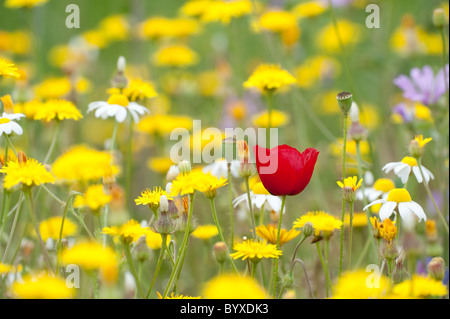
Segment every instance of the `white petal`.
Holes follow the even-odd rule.
[[[4,112],[2,117],[7,118],[10,120],[14,120],[19,119],[23,117],[25,117],[25,115],[21,113],[13,113],[9,114]]]
[[[378,199],[380,200],[376,200],[367,205],[362,209],[364,210],[368,209],[367,208],[377,204],[384,203],[386,202],[386,199]]]
[[[379,213],[380,220],[382,221],[390,217],[391,216],[393,211],[397,205],[397,203],[388,201],[381,206]]]
[[[434,176],[431,171],[430,171],[426,168],[423,166],[422,165],[422,170],[424,174],[426,182],[428,183],[430,179],[434,179]]]
[[[409,208],[419,219],[419,221],[426,221],[427,219],[426,215],[422,207],[417,203],[413,201],[409,202],[405,202],[405,203]]]
[[[270,205],[273,211],[280,212],[281,208],[282,201],[281,200],[278,196],[268,195],[267,196],[267,200]]]
[[[133,119],[134,122],[137,123],[139,122],[139,117],[137,113],[136,115],[136,111],[131,109],[128,109],[128,111]]]
[[[422,183],[423,181],[423,179],[418,166],[414,166],[413,168],[412,166],[412,170],[416,178],[418,183]]]
[[[234,207],[237,207],[241,202],[246,201],[247,201],[247,194],[242,194],[244,195],[241,195],[234,199],[233,202]]]
[[[123,108],[124,109],[119,109],[115,116],[117,122],[121,123],[126,119],[127,115],[127,110]]]
[[[390,162],[392,163],[387,163],[384,167],[383,165],[382,171],[385,171],[383,172],[388,173],[393,169],[398,166],[399,162]]]
[[[257,194],[252,197],[252,202],[256,207],[260,209],[262,206],[266,201],[266,195]]]
[[[404,184],[408,181],[410,173],[411,173],[411,167],[408,165],[407,165],[404,167],[396,173],[397,176],[401,178],[402,183]]]
[[[13,121],[12,120],[9,124],[11,125],[12,132],[13,130],[17,135],[21,135],[23,134],[23,130],[20,125]]]
[[[416,217],[413,213],[409,207],[407,202],[402,202],[404,203],[399,203],[399,212],[400,216],[404,222],[403,224],[405,228],[409,230],[413,230],[416,223]]]

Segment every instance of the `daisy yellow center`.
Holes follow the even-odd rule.
[[[417,166],[417,160],[415,158],[411,157],[407,157],[409,156],[402,158],[402,163],[408,164],[408,165],[412,167],[413,166]]]
[[[254,194],[264,195],[268,195],[271,193],[269,193],[261,182],[257,182],[252,188],[252,190]]]
[[[374,189],[386,193],[395,188],[395,186],[393,182],[389,179],[383,178],[379,178],[374,184]]]
[[[389,193],[387,199],[387,201],[399,203],[404,202],[411,202],[411,197],[409,193],[406,189],[402,188],[395,188],[397,189],[392,189]]]
[[[107,102],[109,104],[111,104],[120,105],[124,107],[128,106],[129,102],[128,98],[124,95],[120,94],[114,94],[110,96]]]
[[[10,122],[11,121],[7,118],[0,118],[0,124],[5,124]]]

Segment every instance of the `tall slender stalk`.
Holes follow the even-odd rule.
[[[266,148],[270,148],[270,132],[272,125],[272,118],[271,118],[273,106],[273,93],[272,91],[268,91],[267,94],[267,101],[268,119],[266,137]]]
[[[342,222],[340,238],[340,250],[339,267],[338,274],[339,278],[341,276],[342,268],[343,255],[344,243],[344,229],[345,213],[346,201],[343,195],[342,202],[342,209],[341,220]],[[348,113],[344,113],[344,117],[343,115],[344,121],[343,120],[344,129],[343,127],[344,133],[343,141],[342,160],[342,180],[344,180],[346,176],[346,147],[347,143],[348,125]]]
[[[278,258],[275,258],[274,263],[273,261],[272,278],[272,284],[273,282],[272,289],[272,297],[275,298],[276,294],[276,290],[278,278]],[[282,202],[279,219],[278,224],[277,234],[276,249],[279,249],[280,245],[280,236],[281,232],[282,218],[286,200],[286,195],[282,196]]]
[[[121,243],[123,244],[124,252],[126,256],[127,261],[129,266],[129,269],[133,276],[135,280],[137,288],[139,293],[142,298],[146,298],[146,296],[143,291],[140,282],[136,269],[133,262],[129,246],[129,244],[125,243]]]
[[[350,207],[350,220],[349,231],[348,256],[348,261],[347,270],[350,271],[351,262],[352,244],[353,225],[354,206],[354,202],[353,201],[349,203]]]
[[[252,227],[252,238],[254,239],[256,236],[256,230],[255,221],[252,204],[250,192],[249,182],[249,178],[248,177],[244,177],[245,181],[247,197],[251,219]]]
[[[318,241],[317,243],[316,241],[316,246],[320,261],[325,275],[326,283],[326,296],[328,299],[329,295],[329,287],[331,288],[332,286],[329,274],[328,268],[325,262],[319,245],[320,241]]]
[[[167,244],[167,234],[161,234],[162,240],[162,244],[156,267],[152,281],[148,291],[145,297],[145,299],[148,299],[150,295],[155,282],[159,272],[162,262],[166,250]]]
[[[57,141],[58,137],[60,134],[61,121],[57,120],[56,121],[55,128],[51,143],[44,160],[43,163],[43,164],[47,164],[52,154]]]
[[[230,232],[230,247],[234,247],[234,215],[233,200],[232,185],[231,166],[231,162],[227,164],[227,170],[228,186],[229,200],[229,204]]]

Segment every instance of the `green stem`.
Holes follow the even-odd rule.
[[[229,203],[229,211],[230,217],[229,215],[230,221],[230,247],[234,247],[234,216],[233,199],[232,184],[231,167],[231,163],[227,163],[227,171],[228,183]]]
[[[167,234],[161,234],[162,240],[162,244],[155,271],[150,287],[145,297],[145,299],[148,299],[150,295],[155,282],[159,272],[162,262],[164,254],[166,249],[167,243]]]
[[[184,262],[184,255],[187,248],[190,232],[191,223],[193,210],[193,206],[195,193],[189,195],[190,199],[190,203],[187,224],[186,222],[186,227],[184,237],[180,248],[180,252],[173,269],[171,274],[167,285],[163,295],[162,300],[166,298],[173,285],[175,277],[181,271],[182,267],[182,259]]]
[[[60,130],[61,122],[58,120],[56,120],[56,125],[53,137],[51,143],[44,160],[43,163],[44,165],[47,164],[47,163],[50,158],[52,154],[58,138]]]
[[[275,258],[274,263],[273,261],[272,278],[272,284],[273,282],[272,289],[272,297],[275,298],[276,294],[276,290],[278,279],[278,258]],[[276,249],[278,250],[280,247],[280,236],[281,232],[282,218],[286,200],[286,195],[282,196],[282,203],[280,212],[279,217],[277,233]]]
[[[316,244],[317,250],[322,267],[323,270],[325,275],[326,281],[326,296],[328,299],[329,295],[329,287],[331,288],[332,286],[328,270],[323,258],[321,250],[319,244],[320,241],[319,240]]]
[[[0,262],[4,263],[7,255],[8,250],[13,239],[18,220],[22,202],[24,196],[22,191],[19,196],[18,205],[17,205],[15,214],[13,222],[5,249],[3,254],[2,261]],[[19,246],[21,245],[22,237],[19,242]]]
[[[130,117],[129,132],[129,136],[127,154],[126,167],[125,186],[127,202],[130,197],[131,199],[131,183],[132,171],[133,149],[133,132],[134,134],[133,127],[133,121],[131,115]]]
[[[52,273],[52,268],[48,252],[43,241],[39,230],[39,226],[37,220],[32,199],[31,189],[29,188],[28,188],[23,190],[23,192],[25,196],[28,208],[30,215],[31,221],[35,229],[42,252],[47,265],[48,271]]]
[[[210,204],[213,216],[214,221],[218,230],[219,236],[221,240],[221,241],[225,243],[225,240],[220,226],[216,211],[214,199],[212,197],[210,200]],[[232,258],[230,256],[229,259],[236,274],[238,274],[238,271],[236,266]],[[228,248],[227,249],[228,251]]]
[[[57,244],[57,260],[56,273],[57,277],[59,275],[60,261],[61,246],[62,240],[63,230],[64,224],[66,217],[68,208],[73,197],[78,195],[78,193],[75,193],[70,195],[65,206],[61,224],[58,241]]]
[[[143,291],[139,280],[136,269],[133,262],[129,246],[129,244],[123,243],[124,252],[126,256],[127,261],[129,266],[129,270],[130,270],[135,280],[137,288],[139,293],[142,298],[146,298],[146,296]]]
[[[267,101],[268,119],[266,137],[266,148],[270,148],[270,132],[272,125],[272,118],[271,118],[273,106],[273,93],[272,91],[268,91],[267,94]]]
[[[350,220],[349,231],[349,241],[348,246],[349,244],[348,253],[348,261],[347,270],[350,271],[351,263],[352,244],[353,226],[353,222],[354,206],[354,202],[351,202],[349,203],[350,207],[350,217],[349,215]]]
[[[343,257],[344,243],[344,229],[345,213],[346,201],[343,195],[342,202],[342,207],[341,222],[342,222],[340,238],[340,250],[339,267],[338,274],[339,278],[341,276],[342,268]],[[344,113],[344,124],[343,122],[344,128],[343,148],[342,153],[342,179],[344,182],[346,175],[346,147],[347,143],[348,125],[347,126],[348,118],[348,113]]]
[[[15,148],[14,149],[14,145],[13,145],[11,140],[7,134],[4,134],[5,137],[9,145],[9,146],[13,151],[16,156],[16,158],[18,154]],[[7,160],[5,156],[5,161]]]
[[[264,208],[265,204],[264,203],[261,207],[260,212],[259,221],[259,225],[263,225],[264,221],[264,211],[265,213]]]
[[[249,178],[247,177],[243,178],[245,179],[246,190],[249,208],[250,216],[251,216],[252,230],[253,230],[252,234],[252,238],[255,239],[256,235],[256,231],[255,220],[253,212],[251,197],[250,192],[249,182]]]
[[[252,265],[251,278],[254,278],[257,270],[258,262],[252,262]]]
[[[115,148],[116,138],[117,136],[119,123],[116,121],[114,121],[114,126],[112,135],[111,139],[109,152],[112,154]]]

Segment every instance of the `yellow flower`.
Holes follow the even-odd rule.
[[[197,21],[191,19],[181,18],[176,18],[172,19],[164,17],[152,17],[144,21],[140,26],[140,33],[142,37],[150,39],[157,39],[166,37],[181,38],[187,37],[191,35],[196,34],[201,30]]]
[[[197,188],[200,192],[204,193],[207,198],[211,199],[215,197],[217,192],[217,189],[226,185],[227,183],[227,179],[222,177],[220,177],[220,179],[213,175],[209,173],[205,174],[203,174],[200,182]]]
[[[107,38],[102,30],[91,30],[83,33],[82,36],[84,39],[90,46],[97,47],[98,49],[102,49],[108,46],[109,42]]]
[[[252,4],[250,0],[231,0],[229,1],[218,0],[207,3],[202,13],[201,18],[203,22],[207,22],[220,21],[222,24],[227,25],[229,24],[232,18],[238,18],[243,16],[248,15],[252,12]]]
[[[414,106],[414,115],[416,119],[433,123],[434,121],[431,111],[428,107],[420,103],[416,103]]]
[[[203,240],[207,240],[217,235],[218,235],[218,230],[216,225],[199,225],[191,234],[192,236]]]
[[[98,184],[96,185],[92,185],[88,187],[83,196],[78,196],[75,198],[74,205],[75,208],[84,207],[89,207],[93,211],[98,211],[102,207],[112,201],[113,197],[110,195],[105,193],[103,184]]]
[[[243,84],[245,88],[256,88],[264,92],[270,92],[275,91],[279,89],[284,88],[297,83],[297,80],[290,73],[276,65],[260,64],[245,83]]]
[[[141,192],[141,196],[136,199],[135,200],[136,205],[149,205],[151,209],[155,209],[159,208],[160,203],[160,199],[162,195],[166,196],[168,200],[173,200],[173,197],[171,196],[164,190],[160,187],[154,187],[153,190],[147,189]]]
[[[103,279],[109,282],[114,282],[117,280],[118,272],[118,257],[114,250],[110,246],[103,247],[103,245],[96,242],[83,242],[76,244],[72,247],[64,250],[61,254],[61,262],[66,265],[73,264],[78,265],[87,271],[91,271],[100,270]]]
[[[112,236],[116,239],[123,239],[126,244],[129,244],[133,242],[136,242],[150,230],[149,227],[143,227],[135,220],[132,219],[128,221],[123,225],[119,226],[105,227],[101,230],[103,234],[107,234]]]
[[[65,77],[52,77],[46,79],[39,84],[34,87],[34,91],[37,98],[44,99],[58,99],[62,98],[70,93],[71,89],[71,84],[69,78]]]
[[[259,25],[262,29],[277,33],[281,33],[286,31],[297,27],[297,20],[295,15],[287,11],[275,10],[270,10],[261,15],[259,21]]]
[[[43,241],[46,242],[50,238],[54,240],[59,240],[60,233],[62,224],[62,217],[56,216],[57,217],[52,217],[45,220],[40,223],[39,228],[40,233]],[[77,231],[77,226],[73,222],[66,218],[65,218],[64,222],[64,226],[62,232],[62,238],[66,238],[75,235]]]
[[[207,282],[204,286],[202,292],[202,297],[206,299],[264,299],[268,298],[268,295],[264,289],[255,279],[249,277],[230,274],[224,274],[216,277]]]
[[[366,226],[368,221],[367,219],[367,215],[364,213],[354,213],[353,215],[353,219],[352,226],[355,227],[361,227]],[[350,225],[350,214],[345,214],[344,224],[347,226]]]
[[[206,9],[208,5],[212,3],[214,1],[210,0],[190,0],[186,2],[185,2],[180,9],[180,13],[185,16],[198,17],[202,15]]]
[[[201,299],[201,297],[200,296],[194,297],[196,296],[190,296],[174,294],[173,291],[170,296],[169,296],[164,299]],[[162,299],[162,295],[158,292],[157,291],[158,299]]]
[[[319,47],[324,49],[330,52],[336,52],[341,50],[339,38],[341,39],[344,46],[347,46],[355,44],[360,41],[361,35],[361,28],[356,24],[350,21],[346,20],[337,20],[337,28],[339,31],[339,37],[336,33],[336,30],[333,24],[330,23],[320,30],[316,40]]]
[[[0,276],[6,274],[10,273],[15,272],[15,267],[11,265],[5,264],[4,264],[0,262]]]
[[[59,278],[46,274],[44,275],[36,276],[28,275],[24,276],[23,281],[16,281],[12,286],[12,291],[14,295],[20,298],[27,299],[65,299],[73,297],[75,294],[76,290],[67,287],[66,282],[63,278]]]
[[[272,224],[262,225],[256,227],[256,234],[271,244],[277,244],[277,236],[278,228]],[[279,245],[281,246],[298,236],[301,232],[294,229],[289,230],[285,229],[281,229],[280,234],[279,241]]]
[[[6,0],[5,5],[5,7],[12,8],[19,8],[23,7],[30,8],[35,6],[39,6],[44,4],[49,0]]]
[[[153,60],[156,65],[161,66],[184,67],[192,65],[197,63],[198,57],[196,53],[192,50],[186,46],[182,45],[173,45],[167,46],[162,48],[155,53],[153,57]]]
[[[317,16],[321,14],[326,11],[326,6],[325,6],[321,3],[317,1],[310,1],[306,2],[303,2],[295,6],[292,10],[293,13],[299,18],[309,18]]]
[[[100,22],[99,30],[105,38],[107,42],[124,40],[128,38],[129,29],[129,25],[124,15],[116,14],[118,15],[112,15],[105,18]]]
[[[316,56],[311,58],[306,59],[301,65],[296,68],[295,73],[297,80],[299,86],[303,88],[309,88],[319,81],[325,78],[333,78],[339,75],[340,71],[340,66],[339,62],[335,59],[330,57],[322,56]],[[336,104],[336,93],[332,97],[334,101],[333,105],[336,105],[337,112],[340,112],[340,110]]]
[[[354,192],[360,187],[363,180],[364,179],[360,179],[358,183],[357,178],[359,177],[355,176],[352,176],[354,177],[349,177],[344,179],[344,183],[340,182],[342,181],[337,181],[337,184],[343,189],[347,187],[352,189],[353,193]]]
[[[164,136],[170,135],[173,130],[180,128],[184,128],[188,130],[191,130],[193,123],[191,118],[187,116],[174,115],[158,114],[147,116],[141,119],[137,126],[138,131],[150,134],[158,134]]]
[[[3,106],[3,111],[7,113],[14,113],[13,101],[12,100],[11,95],[8,94],[1,97],[0,98],[1,103]]]
[[[433,279],[429,276],[425,277],[419,275],[413,274],[412,279],[408,280],[394,286],[393,290],[393,294],[402,297],[408,297],[425,298],[429,297],[438,296],[442,297],[448,295],[448,290],[446,286],[440,281]]]
[[[131,101],[143,100],[145,98],[150,98],[157,97],[158,95],[155,90],[152,84],[144,81],[140,79],[133,79],[128,83],[128,87],[123,90],[124,95]]]
[[[379,276],[373,273],[363,270],[360,270],[349,273],[343,273],[335,288],[335,293],[333,297],[335,299],[371,299],[383,297],[383,295],[388,286],[389,280],[387,277],[381,274]]]
[[[376,217],[372,217],[371,216],[370,221],[373,227],[374,233],[374,237],[379,239],[382,238],[384,239],[390,244],[395,237],[397,233],[397,229],[394,222],[389,219],[385,219],[383,222],[379,222],[377,218]]]
[[[167,172],[172,165],[175,165],[170,157],[153,157],[147,161],[147,166],[153,171],[163,174],[167,173]]]
[[[29,158],[24,161],[13,161],[7,162],[5,166],[0,169],[0,173],[5,173],[3,182],[5,188],[9,189],[21,183],[24,186],[30,187],[47,183],[54,183],[55,179],[51,173],[46,170],[45,166],[34,159]]]
[[[431,136],[430,138],[425,138],[424,140],[423,135],[416,135],[414,140],[418,143],[420,148],[422,148],[428,143],[432,141],[432,140]]]
[[[154,232],[150,229],[145,233],[146,246],[147,245],[150,249],[156,250],[161,248],[162,244],[162,238],[161,234]],[[167,245],[170,243],[171,239],[170,235],[169,236],[168,234],[166,243]]]
[[[112,157],[110,153],[105,151],[99,151],[89,148],[84,145],[77,145],[79,146],[74,146],[58,158],[56,160],[52,166],[52,171],[58,179],[63,180],[67,183],[72,183],[76,181],[83,181],[98,180],[106,176],[111,176],[118,173],[118,167],[112,164]]]
[[[187,174],[179,174],[176,179],[172,183],[172,187],[170,195],[172,196],[192,194],[197,190],[200,190],[201,185],[205,180],[205,176],[208,175],[199,170],[193,170]]]
[[[50,100],[43,104],[36,112],[34,116],[34,120],[42,120],[49,121],[54,119],[58,120],[71,119],[77,121],[83,117],[79,111],[73,103],[69,101],[63,100]]]
[[[2,58],[0,58],[0,76],[6,77],[7,78],[11,77],[16,78],[20,78],[20,74],[17,68],[14,63],[12,63]]]
[[[272,110],[271,113],[271,122],[270,126],[273,127],[281,127],[287,125],[288,119],[288,118],[287,114],[281,111],[276,110]],[[268,111],[266,110],[255,115],[252,120],[253,124],[258,127],[268,127],[269,125],[269,118]]]
[[[275,244],[269,244],[265,241],[261,242],[262,241],[255,241],[253,239],[249,240],[246,240],[241,243],[234,244],[233,248],[236,252],[229,255],[234,259],[237,259],[242,257],[242,261],[248,259],[252,262],[259,262],[263,258],[277,258],[282,255],[282,251],[278,249]]]
[[[315,236],[319,236],[322,235],[326,237],[331,236],[334,230],[340,229],[342,225],[342,221],[333,216],[328,214],[323,211],[312,211],[302,216],[295,221],[293,225],[294,228],[302,228],[308,222],[312,224],[315,231]]]
[[[21,111],[17,111],[17,113],[21,113],[25,115],[28,119],[34,119],[34,117],[38,110],[43,107],[43,103],[37,100],[33,100],[23,103],[16,103],[14,107]]]
[[[19,30],[10,32],[2,31],[0,33],[0,51],[5,51],[17,55],[24,55],[29,53],[31,46],[31,42],[30,35],[28,31]]]

